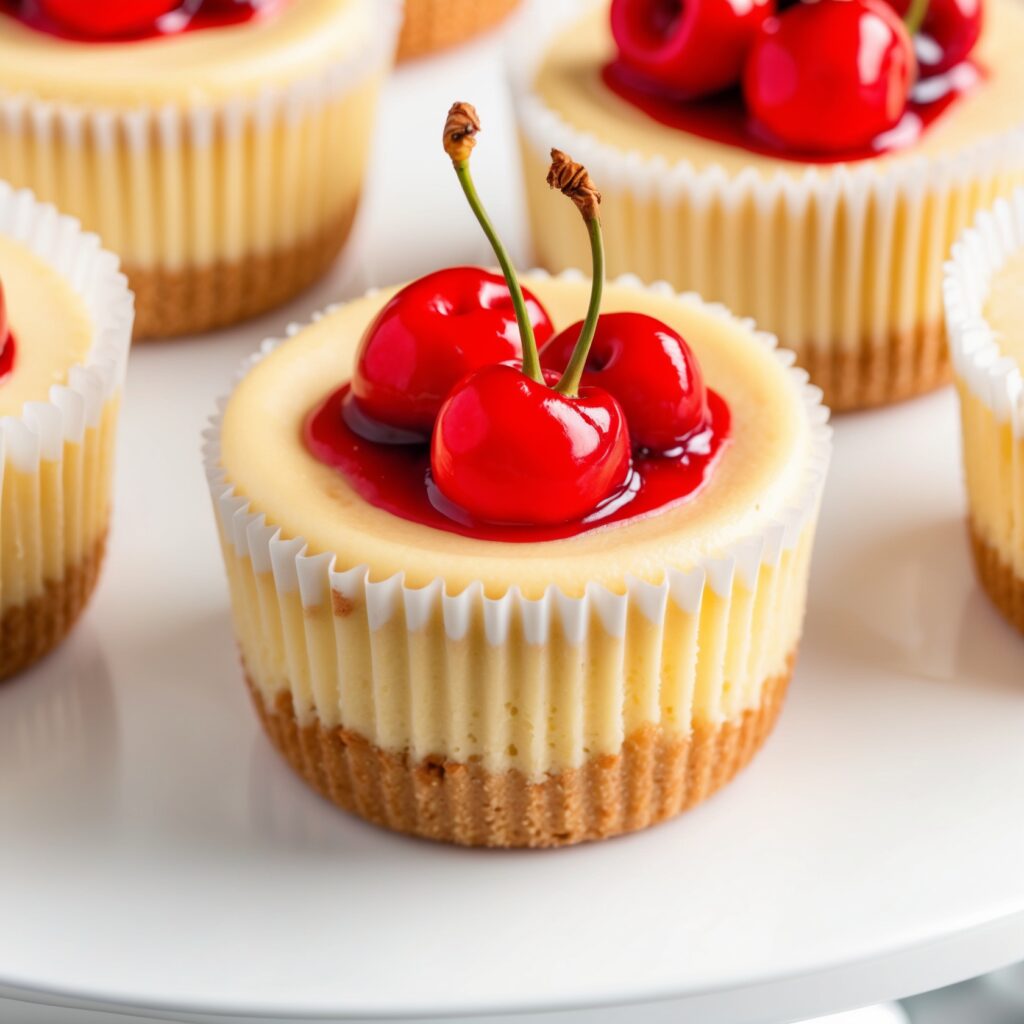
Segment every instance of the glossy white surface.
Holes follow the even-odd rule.
[[[396,837],[342,815],[310,793],[280,762],[258,730],[238,674],[215,535],[198,456],[199,428],[240,358],[262,337],[328,300],[441,263],[485,257],[436,141],[448,101],[475,99],[486,123],[474,163],[481,191],[521,252],[513,147],[490,48],[483,46],[438,66],[408,70],[390,87],[379,165],[358,249],[348,266],[282,314],[210,338],[138,349],[130,366],[112,550],[97,599],[68,643],[46,663],[0,691],[0,991],[185,1014],[366,1017],[545,1010],[659,999],[673,1002],[628,1012],[631,1023],[669,1012],[680,1024],[775,1024],[939,986],[1024,957],[1024,642],[991,610],[971,576],[962,518],[955,405],[951,393],[841,422],[817,555],[804,652],[781,727],[749,773],[704,808],[649,833],[586,848],[537,854],[461,851]],[[424,200],[413,231],[408,164],[394,158],[403,141],[415,155]],[[623,1011],[606,1009],[590,1019],[611,1024]]]

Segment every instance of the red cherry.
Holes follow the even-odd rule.
[[[627,311],[600,315],[582,379],[583,385],[603,388],[617,399],[625,414],[633,445],[657,453],[675,450],[706,424],[708,416],[706,389],[696,358],[682,337],[665,323],[647,315]],[[561,371],[566,366],[582,327],[582,320],[562,331],[545,346],[541,353],[542,366]]]
[[[612,33],[618,48],[621,63],[644,79],[684,96],[693,97],[720,91],[739,82],[745,57],[761,24],[775,9],[775,0],[613,0],[610,13]]]
[[[599,388],[583,387],[577,397],[570,398],[526,376],[516,366],[488,365],[460,382],[442,406],[435,425],[431,450],[432,477],[442,496],[480,521],[496,524],[553,525],[582,519],[625,484],[630,468],[630,442],[624,414],[615,398]],[[557,382],[558,374],[545,374],[550,384]]]
[[[472,371],[485,365],[522,357],[521,342],[511,296],[502,276],[478,268],[462,267],[438,271],[412,282],[396,294],[384,307],[363,335],[351,388],[362,413],[380,423],[428,436],[442,403],[456,383]],[[552,336],[554,330],[542,305],[526,291],[527,310],[539,345]]]
[[[949,70],[967,58],[979,40],[983,24],[983,0],[930,0],[919,32],[914,37],[915,49],[922,76],[932,76]],[[909,11],[911,0],[888,0],[900,16],[905,17]]]
[[[788,147],[809,151],[832,152],[860,149],[896,125],[904,114],[917,68],[911,39],[892,7],[880,0],[816,0],[799,4],[763,22],[744,69],[743,88],[748,109],[759,126],[776,141]]]
[[[36,0],[43,14],[75,34],[87,38],[109,38],[130,35],[150,29],[159,18],[181,6],[182,0],[104,0],[100,2],[88,2],[84,0]]]

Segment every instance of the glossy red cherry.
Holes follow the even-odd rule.
[[[921,26],[914,38],[915,50],[922,76],[930,76],[942,73],[963,62],[970,54],[979,40],[983,25],[983,0],[930,0]],[[911,0],[889,0],[900,17],[906,17],[911,5]]]
[[[509,290],[502,276],[478,268],[460,267],[434,272],[407,285],[390,300],[363,334],[351,390],[363,414],[380,423],[428,436],[444,400],[457,382],[473,370],[488,364],[522,357],[521,341]],[[527,312],[539,344],[552,336],[554,328],[540,302],[526,292]]]
[[[512,365],[491,365],[464,379],[445,401],[436,420],[431,449],[431,471],[441,495],[479,521],[497,524],[552,525],[582,519],[625,485],[630,467],[630,442],[624,414],[615,398],[599,388],[582,388],[577,397],[567,397],[545,384],[536,382]],[[558,374],[549,374],[549,383],[557,383]]]
[[[81,37],[97,39],[130,35],[151,29],[159,18],[181,6],[182,0],[105,0],[93,2],[86,0],[37,0],[38,7],[44,15],[64,28]]]
[[[705,426],[708,419],[707,396],[701,372],[692,351],[680,335],[667,325],[648,315],[630,312],[601,314],[581,380],[584,385],[603,388],[617,399],[625,414],[632,443],[639,448],[659,453],[676,450],[691,436]],[[562,371],[567,364],[583,325],[582,320],[562,331],[545,346],[541,353],[542,365],[547,369]]]
[[[727,88],[739,82],[745,58],[760,25],[775,8],[775,0],[613,0],[611,7],[611,27],[622,65],[647,81],[687,97],[707,95]]]
[[[798,150],[835,153],[863,148],[899,122],[905,111],[917,69],[911,39],[894,9],[882,0],[814,0],[799,4],[764,22],[751,49],[744,72],[743,89],[748,109],[757,125],[774,141]]]

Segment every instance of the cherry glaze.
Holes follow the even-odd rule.
[[[8,318],[5,298],[2,285],[0,283],[0,380],[6,377],[13,369],[15,360],[16,344],[15,338],[10,328]]]
[[[983,69],[973,61],[965,61],[943,74],[921,79],[912,89],[907,109],[898,125],[866,147],[828,153],[803,151],[784,147],[761,133],[747,110],[740,92],[735,90],[697,101],[682,102],[643,82],[618,61],[612,61],[602,71],[603,80],[611,91],[661,124],[709,140],[765,156],[801,163],[827,164],[865,160],[913,146],[929,127],[962,96],[972,91],[985,76]]]
[[[351,401],[348,383],[334,392],[308,414],[303,431],[306,446],[315,459],[339,472],[359,496],[378,509],[422,525],[476,539],[520,543],[551,541],[573,537],[607,526],[634,521],[684,502],[697,495],[729,441],[730,416],[727,404],[717,393],[708,390],[709,423],[705,431],[689,439],[685,452],[672,458],[636,452],[626,487],[579,521],[545,526],[504,526],[475,522],[442,498],[430,476],[430,448],[425,444],[379,444],[362,437],[347,426],[345,408]]]
[[[132,19],[106,25],[97,20],[90,25],[70,19],[64,20],[47,11],[41,0],[0,0],[0,12],[15,18],[34,30],[71,41],[91,43],[132,42],[212,28],[220,28],[274,15],[288,0],[185,0],[163,4],[158,0],[145,0],[144,7],[152,9],[152,16],[137,22]],[[97,0],[97,4],[130,4],[133,0]],[[84,0],[78,0],[80,6],[88,13],[95,9]],[[76,0],[60,0],[61,5],[73,5]]]

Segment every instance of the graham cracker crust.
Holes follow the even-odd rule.
[[[983,588],[1004,617],[1024,634],[1024,581],[1004,559],[999,552],[985,541],[972,522],[968,524],[976,570]]]
[[[861,352],[820,351],[812,347],[802,350],[797,361],[810,375],[811,381],[823,390],[825,403],[835,412],[861,410],[892,404],[925,394],[949,383],[952,375],[942,326],[932,328],[891,336],[886,346],[873,346]]]
[[[66,567],[63,578],[46,582],[43,593],[24,604],[7,609],[0,618],[0,680],[8,678],[41,658],[59,644],[74,625],[95,587],[105,554],[106,536],[104,532],[87,556],[78,564]]]
[[[205,332],[256,316],[284,303],[312,284],[328,270],[348,237],[355,214],[354,204],[344,215],[318,234],[297,244],[265,254],[251,254],[238,261],[172,270],[126,266],[124,270],[136,297],[135,339],[152,339]]]
[[[555,847],[606,838],[646,828],[695,806],[731,780],[751,759],[775,725],[792,671],[792,657],[786,671],[764,683],[761,706],[719,727],[699,727],[689,738],[667,737],[654,725],[645,726],[627,738],[620,754],[592,757],[585,765],[534,781],[518,770],[492,773],[479,764],[431,756],[413,764],[408,754],[385,751],[350,730],[297,723],[290,693],[283,690],[269,706],[247,677],[256,710],[274,746],[313,789],[342,808],[389,829],[459,845],[497,847]]]
[[[496,25],[518,6],[520,0],[406,0],[403,23],[398,42],[397,59],[401,61],[417,58],[464,42]]]

